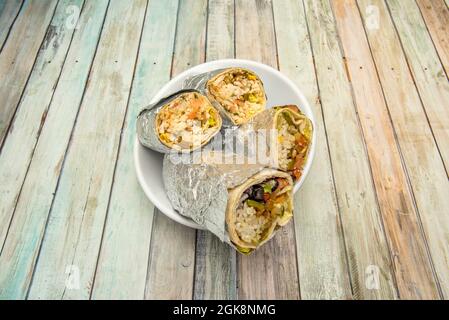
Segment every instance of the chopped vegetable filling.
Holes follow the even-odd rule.
[[[233,69],[220,74],[208,82],[208,89],[213,98],[227,111],[232,120],[236,124],[243,124],[260,112],[264,110],[266,100],[263,85],[256,75],[244,69]]]
[[[189,92],[181,95],[162,108],[156,119],[157,128],[160,140],[165,144],[176,147],[179,149],[192,149],[201,146],[204,142],[209,140],[214,134],[218,132],[220,123],[218,111],[214,109],[205,96],[195,92]]]
[[[301,119],[294,119],[290,112],[282,112],[277,120],[278,138],[278,146],[279,166],[281,170],[288,171],[291,175],[295,182],[300,179],[309,149],[311,137],[311,125],[308,119],[305,118]],[[299,111],[296,106],[289,106],[288,109]]]
[[[291,211],[287,192],[291,190],[291,186],[286,178],[274,178],[259,184],[254,185],[247,189],[243,194],[236,212],[236,230],[239,237],[242,241],[256,246],[268,236],[268,232],[273,223],[282,217],[286,211]]]

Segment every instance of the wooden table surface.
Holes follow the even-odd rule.
[[[449,299],[449,0],[234,0],[0,0],[0,299],[204,299],[208,298],[271,299]],[[211,60],[234,57],[255,60],[277,68],[295,82],[310,101],[317,120],[317,149],[313,167],[302,189],[295,196],[295,219],[271,241],[249,257],[240,255],[207,232],[193,230],[171,221],[152,206],[137,182],[133,162],[136,114],[150,101],[155,92],[173,76],[193,66]]]

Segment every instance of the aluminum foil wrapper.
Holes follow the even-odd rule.
[[[276,113],[286,107],[273,107],[258,114],[247,123],[237,128],[234,134],[235,144],[244,150],[245,156],[252,159],[254,163],[263,164],[274,169],[280,169],[279,164],[279,155],[278,150],[279,144],[278,135],[278,131],[276,127]],[[307,117],[300,111],[299,111],[302,116],[307,119]],[[308,119],[309,123],[311,124],[310,120]]]
[[[228,190],[240,185],[265,167],[253,164],[236,164],[238,155],[226,153],[208,148],[189,154],[166,154],[163,165],[163,179],[167,194],[175,210],[182,215],[191,219],[217,236],[220,240],[233,246],[229,238],[226,228],[225,216],[228,199]]]
[[[260,113],[246,123],[235,130],[234,136],[236,141],[236,145],[240,146],[244,151],[246,156],[251,158],[257,163],[266,165],[272,168],[278,169],[278,133],[275,126],[274,119],[276,111],[273,107]]]
[[[224,68],[226,69],[219,69],[204,73],[196,75],[193,76],[186,79],[183,84],[183,89],[194,89],[207,96],[207,87],[206,89],[207,82],[215,76],[224,71],[228,69],[229,68]]]
[[[146,147],[161,153],[168,153],[172,151],[172,149],[163,144],[160,140],[157,133],[156,126],[156,116],[164,106],[181,95],[185,93],[192,92],[199,92],[198,90],[192,89],[183,89],[169,96],[162,99],[157,102],[146,107],[141,111],[137,119],[137,133],[140,143]]]

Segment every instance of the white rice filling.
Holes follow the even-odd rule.
[[[250,207],[244,202],[242,206],[236,210],[236,231],[241,240],[248,243],[257,243],[261,241],[265,230],[269,227],[270,221],[268,218],[263,215],[257,216],[254,208]]]
[[[210,84],[210,92],[214,97],[231,115],[231,117],[236,124],[242,124],[260,112],[264,110],[264,105],[262,104],[264,93],[262,85],[255,76],[243,73],[237,73],[229,72],[220,76]]]
[[[172,101],[165,107],[161,111],[158,115],[158,131],[161,139],[172,144],[178,145],[184,148],[190,148],[200,145],[217,131],[218,123],[218,113],[211,105],[205,96],[195,93],[188,93],[180,96],[176,99]]]
[[[288,165],[292,158],[293,158],[291,154],[292,150],[295,146],[295,136],[291,133],[296,130],[295,126],[289,125],[285,118],[281,115],[278,125],[278,152],[279,166],[281,170],[288,170]]]

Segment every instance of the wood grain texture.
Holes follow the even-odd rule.
[[[207,231],[198,230],[197,233],[194,290],[194,299],[236,299],[236,251],[227,244],[223,243],[214,235]],[[206,59],[209,61],[234,57],[234,0],[209,0],[208,5],[208,15],[206,53]]]
[[[0,0],[0,299],[250,299],[267,298],[278,299],[449,299],[449,121],[448,40],[449,0],[166,0],[137,0],[130,2],[115,0]],[[243,256],[208,232],[190,229],[170,220],[151,205],[136,180],[133,161],[136,116],[169,77],[205,61],[235,56],[270,64],[294,81],[310,102],[316,118],[317,150],[310,176],[295,197],[295,219],[271,241],[249,257]],[[76,29],[70,23],[78,8],[82,9]]]
[[[392,296],[392,290],[389,252],[379,216],[379,210],[370,170],[370,166],[364,143],[363,133],[360,127],[342,54],[339,45],[339,40],[330,4],[326,1],[321,2],[305,1],[305,9],[315,61],[316,71],[332,165],[342,223],[344,231],[348,262],[351,278],[351,285],[354,299],[380,299]],[[384,275],[379,279],[388,290],[374,290],[369,284],[369,271],[372,266],[376,266],[381,270],[385,270]],[[313,200],[313,192],[307,196]]]
[[[12,182],[8,183],[9,192],[17,194],[18,200],[15,209],[6,200],[1,202],[1,212],[8,210],[15,211],[9,234],[0,257],[0,298],[16,299],[25,297],[31,280],[32,273],[45,229],[45,225],[63,160],[80,103],[99,37],[108,1],[90,1],[85,4],[67,56],[42,128],[28,171],[19,196],[22,179],[19,186]],[[17,135],[16,141],[21,135],[20,144],[26,144],[28,136],[20,132],[29,130],[33,126],[39,126],[41,118],[34,122],[30,121],[33,115],[28,110],[35,112],[42,112],[42,106],[33,103],[32,108],[20,109],[16,120],[18,124],[23,109],[28,115],[25,123],[16,129],[6,141],[5,150],[12,139]],[[11,152],[14,157],[11,163],[10,172],[25,171],[28,163],[23,161],[22,157],[18,158],[16,152]],[[52,74],[47,68],[40,82],[51,81]],[[60,25],[57,32],[67,38],[67,31]],[[30,151],[26,150],[22,153],[24,159],[30,160]],[[10,152],[1,154],[0,159],[6,159]],[[46,51],[42,51],[38,60],[42,56],[48,58]],[[3,162],[0,160],[0,173],[4,170]],[[30,81],[28,88],[32,87],[38,82]],[[63,50],[62,43],[58,44],[59,50]],[[65,16],[65,6],[61,12]],[[57,63],[54,58],[52,64]],[[24,100],[28,100],[28,94]]]
[[[436,49],[447,76],[449,73],[449,9],[446,5],[443,0],[416,0],[423,17]]]
[[[105,229],[96,274],[92,299],[140,299],[144,297],[153,221],[154,207],[145,195],[139,184],[135,173],[133,151],[136,134],[136,123],[137,115],[144,106],[148,105],[156,91],[169,80],[177,16],[178,0],[162,1],[155,1],[151,0],[148,6],[137,64],[132,87],[127,114],[123,130]]]
[[[397,135],[408,171],[417,206],[420,214],[418,218],[422,221],[426,235],[428,245],[436,272],[438,278],[445,297],[449,296],[448,283],[449,243],[440,242],[449,232],[449,217],[447,213],[449,206],[449,183],[446,176],[444,166],[435,143],[404,54],[399,40],[384,2],[377,0],[359,0],[359,7],[366,26],[367,17],[363,9],[370,5],[378,6],[381,29],[374,30],[366,29],[373,55]],[[420,287],[425,278],[417,277],[415,281],[417,289],[416,295],[420,298],[439,298],[435,288],[427,292]]]
[[[273,4],[279,59],[279,69],[297,84],[310,103],[314,113],[317,124],[315,131],[318,142],[313,166],[305,183],[295,198],[295,230],[301,294],[301,299],[345,299],[352,298],[341,225],[332,175],[332,170],[320,102],[309,36],[307,23],[302,2],[291,0],[275,0]],[[327,34],[313,35],[322,40]],[[316,198],[316,190],[320,190],[320,197]],[[317,63],[323,65],[322,55]],[[342,142],[338,141],[341,149]],[[330,106],[334,109],[339,106]],[[334,100],[336,95],[333,93]]]
[[[208,10],[206,56],[206,60],[211,61],[221,59],[233,58],[235,50],[234,19],[235,11],[234,0],[209,0],[208,5]]]
[[[148,278],[145,297],[149,299],[192,299],[193,295],[194,272],[195,266],[195,247],[196,231],[171,220],[165,216],[156,209],[151,242],[151,249],[148,274]],[[182,0],[179,5],[176,40],[172,68],[173,76],[193,66],[204,62],[205,56],[206,23],[207,15],[207,0]]]
[[[238,284],[238,298],[243,299],[296,299],[300,297],[296,256],[294,222],[290,223],[277,233],[273,239],[249,256],[238,255],[237,260]],[[271,2],[264,0],[236,0],[236,28],[235,32],[236,42],[236,54],[237,58],[251,59],[277,68],[277,60],[276,43]]]
[[[13,117],[35,60],[36,56],[41,45],[46,46],[46,40],[44,37],[56,7],[57,1],[38,1],[28,0],[24,5],[12,29],[7,42],[3,48],[0,57],[0,73],[3,77],[7,75],[2,82],[0,89],[0,98],[2,102],[2,108],[0,108],[0,149],[2,145],[11,121]],[[51,37],[51,31],[46,34]]]
[[[66,9],[73,5],[82,7],[84,0],[63,1],[58,5],[41,49],[35,63],[14,120],[13,126],[10,130],[0,155],[0,178],[3,182],[0,186],[0,192],[2,199],[0,206],[0,246],[3,245],[19,194],[39,135],[45,120],[48,109],[69,47],[74,29],[68,29],[66,25]]]
[[[448,106],[449,96],[449,83],[436,51],[421,15],[417,6],[414,2],[409,4],[402,1],[393,1],[387,0],[387,4],[397,31],[410,68],[419,93],[425,109],[426,113],[446,168],[446,172],[448,175],[449,161],[449,110]]]
[[[0,3],[0,52],[16,19],[16,18],[23,3],[23,0],[1,0]]]
[[[351,78],[356,103],[365,137],[367,148],[385,230],[393,259],[393,268],[395,273],[399,297],[406,299],[433,298],[438,296],[425,241],[420,230],[418,215],[408,183],[407,174],[403,166],[400,152],[378,77],[376,75],[376,68],[372,59],[357,5],[355,1],[333,1],[337,24],[346,56],[348,71]]]
[[[134,1],[130,3],[119,0],[111,0],[98,49],[92,68],[71,142],[64,164],[48,222],[29,295],[30,299],[85,299],[89,298],[97,260],[118,149],[121,130],[125,114],[147,1]]]

